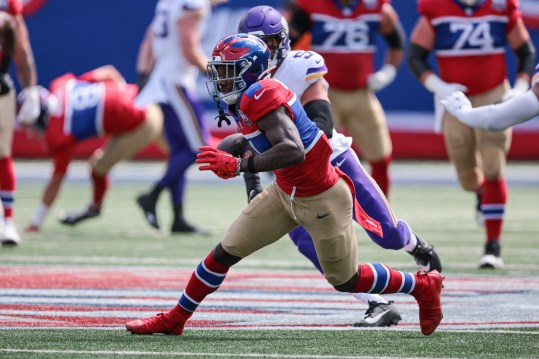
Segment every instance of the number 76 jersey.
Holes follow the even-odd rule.
[[[333,89],[352,90],[366,87],[368,76],[374,72],[374,54],[376,50],[376,39],[379,33],[382,7],[391,0],[370,0],[352,1],[349,6],[344,6],[337,0],[332,1],[296,0],[296,6],[307,13],[311,22],[310,31],[312,36],[311,49],[323,56],[328,68],[328,72],[325,78]]]
[[[435,34],[434,50],[438,65],[440,77],[446,82],[463,84],[468,87],[467,95],[473,95],[485,92],[501,84],[507,78],[505,55],[507,40],[507,35],[521,16],[518,6],[518,0],[484,0],[474,7],[466,7],[455,0],[418,0],[418,12],[427,19]]]

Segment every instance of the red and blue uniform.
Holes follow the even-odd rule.
[[[391,0],[355,0],[351,2],[350,6],[346,7],[337,0],[329,1],[297,0],[296,5],[308,14],[311,22],[310,31],[312,35],[311,49],[322,55],[328,68],[328,72],[325,78],[333,89],[352,90],[366,87],[368,76],[374,72],[374,54],[376,50],[376,37],[379,32],[381,16],[381,9],[384,3],[389,3]]]
[[[306,152],[304,162],[274,171],[278,186],[288,195],[301,197],[312,196],[320,193],[334,186],[341,176],[347,182],[354,198],[354,216],[362,227],[382,237],[383,235],[380,223],[368,215],[359,204],[355,198],[355,188],[352,180],[337,168],[332,165],[329,160],[332,152],[331,146],[326,136],[307,115],[296,95],[280,82],[273,79],[264,79],[253,84],[244,92],[240,98],[237,114],[229,107],[229,113],[233,116],[240,131],[258,153],[262,153],[270,149],[272,145],[265,133],[258,128],[256,121],[271,112],[282,106],[286,107],[298,131]]]
[[[434,49],[439,70],[439,76],[448,83],[458,83],[468,87],[467,95],[476,95],[492,89],[504,82],[507,76],[505,56],[507,41],[507,35],[521,16],[518,6],[518,0],[484,0],[474,7],[466,7],[455,0],[419,0],[418,7],[418,12],[428,20],[435,33],[435,40]]]
[[[133,102],[138,90],[137,85],[123,84],[113,81],[96,82],[93,76],[93,71],[76,78],[71,72],[56,79],[51,83],[50,90],[58,99],[60,103],[60,108],[55,110],[51,113],[45,136],[49,151],[54,158],[56,174],[65,173],[76,145],[82,141],[95,137],[104,137],[108,135],[118,135],[132,130],[145,121],[145,109],[141,109],[134,106]]]
[[[311,196],[323,192],[336,184],[340,176],[329,161],[332,150],[327,138],[314,122],[309,119],[296,95],[281,83],[273,79],[266,79],[255,83],[246,90],[240,97],[238,115],[231,113],[235,119],[240,131],[259,154],[271,149],[272,145],[263,131],[258,128],[256,121],[271,112],[282,106],[286,107],[299,134],[306,152],[305,162],[274,171],[277,183],[282,190],[289,195],[293,193],[297,196]]]

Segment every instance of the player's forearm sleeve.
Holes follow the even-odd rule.
[[[433,70],[428,63],[427,59],[429,55],[430,51],[416,44],[411,43],[409,49],[407,59],[407,63],[410,70],[414,75],[417,79],[421,79],[422,75],[427,71]]]
[[[310,119],[325,133],[328,138],[331,138],[334,125],[332,117],[331,107],[330,103],[324,100],[313,100],[304,105],[304,109]]]
[[[518,59],[517,73],[526,73],[531,77],[533,73],[535,66],[535,59],[536,51],[534,46],[531,40],[530,40],[525,43],[519,48],[514,51]]]
[[[529,91],[522,95],[514,97],[507,101],[499,104],[479,107],[462,112],[458,117],[464,123],[473,127],[496,131],[503,130],[509,127],[526,121],[539,114],[539,100],[533,91]]]
[[[404,48],[405,38],[404,31],[400,25],[399,23],[389,34],[385,35],[384,36],[389,48],[394,49],[402,49]]]

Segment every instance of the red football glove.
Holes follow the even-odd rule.
[[[238,159],[227,152],[219,150],[217,148],[210,146],[203,146],[198,149],[201,151],[197,156],[196,163],[203,164],[207,164],[199,167],[200,171],[208,170],[212,171],[221,178],[228,179],[240,175]]]

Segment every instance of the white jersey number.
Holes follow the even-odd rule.
[[[324,29],[328,34],[328,35],[322,45],[324,47],[332,47],[341,46],[352,49],[363,49],[369,45],[369,27],[367,23],[363,21],[346,22],[342,21],[343,22],[326,22],[324,25]],[[344,39],[344,44],[338,45],[341,39]]]
[[[162,9],[158,9],[155,14],[152,26],[153,32],[155,37],[166,38],[169,34],[168,26],[169,20],[170,15],[168,11]]]
[[[87,85],[89,86],[76,87],[72,90],[71,99],[71,105],[73,110],[77,111],[81,111],[89,108],[93,108],[97,106],[101,100],[101,92],[102,94],[101,86],[97,85]]]
[[[453,33],[460,33],[458,38],[452,48],[458,50],[471,47],[474,48],[489,49],[494,47],[494,40],[491,34],[489,22],[482,22],[478,23],[452,23],[449,30]]]

